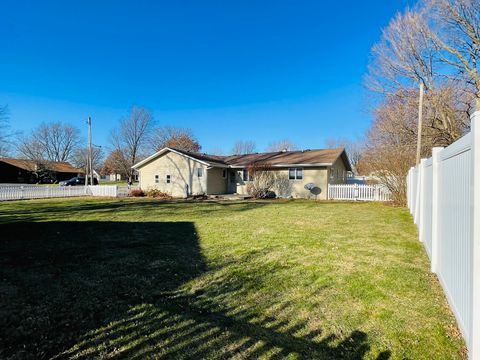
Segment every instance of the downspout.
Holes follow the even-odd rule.
[[[208,177],[209,169],[213,167],[206,167],[205,170],[205,181],[204,179],[205,183],[205,195],[208,195],[208,190],[207,192],[208,188],[207,186],[208,182]]]

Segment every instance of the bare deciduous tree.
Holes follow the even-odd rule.
[[[30,135],[26,137],[22,137],[19,143],[18,152],[24,157],[28,159],[42,161],[68,161],[80,144],[80,133],[77,127],[57,122],[51,123],[43,123],[38,127],[32,131]]]
[[[450,77],[467,85],[465,90],[471,93],[476,100],[476,107],[480,110],[480,71],[479,67],[480,61],[480,0],[425,0],[423,3],[423,14],[430,27],[429,36],[435,45],[439,50],[439,58],[449,71],[444,73],[445,77]],[[451,68],[455,71],[457,76],[452,75]]]
[[[167,126],[165,127],[161,127],[154,130],[151,139],[151,145],[154,150],[157,151],[165,147],[169,147],[191,152],[196,152],[200,151],[201,147],[198,141],[194,136],[190,129],[180,128]]]
[[[271,143],[267,148],[267,152],[287,151],[293,151],[297,149],[297,146],[291,141],[287,139],[284,139],[279,141]]]
[[[365,148],[365,145],[363,141],[359,140],[354,141],[349,139],[343,138],[331,138],[326,140],[326,146],[330,148],[345,148],[345,150],[355,173],[358,173],[358,169],[357,169]]]
[[[416,103],[414,98],[397,97],[391,96],[379,107],[375,113],[375,119],[371,127],[368,132],[368,140],[366,148],[360,161],[357,165],[360,172],[376,177],[384,185],[389,189],[395,202],[402,205],[405,201],[405,177],[415,158],[415,146],[416,130],[415,126],[416,116],[415,107]]]
[[[5,104],[5,106],[0,106],[0,156],[7,156],[10,151],[11,143],[10,139],[12,135],[10,132],[10,129],[8,119],[9,119],[8,114],[8,108]]]
[[[78,168],[83,169],[87,169],[88,159],[88,148],[78,148],[74,153],[71,159],[72,164]],[[98,170],[101,168],[104,155],[102,148],[94,146],[92,149],[92,166],[94,170]]]
[[[402,95],[401,90],[417,87],[419,82],[423,82],[426,88],[430,89],[434,83],[437,50],[429,34],[428,26],[420,13],[408,9],[402,14],[397,14],[383,31],[380,41],[373,46],[371,59],[366,77],[366,84],[369,89],[375,92],[387,95]]]
[[[125,160],[122,152],[118,150],[112,150],[108,156],[105,160],[102,166],[100,171],[102,175],[120,174],[122,178],[127,178],[130,173],[130,169],[127,164],[129,163]]]
[[[404,181],[409,168],[415,163],[415,159],[417,132],[418,95],[414,90],[408,94],[387,96],[374,112],[374,121],[368,132],[366,146],[358,165],[358,171],[364,174],[371,174],[378,177],[382,183],[388,187],[397,202],[405,201]],[[434,98],[438,103],[427,101],[425,111],[427,120],[424,125],[421,152],[422,157],[431,157],[431,148],[438,146],[446,146],[453,142],[466,131],[468,125],[465,112],[455,110],[455,98],[447,88],[440,94],[435,94]],[[448,115],[450,128],[440,127],[433,123],[438,121],[436,112]]]
[[[232,153],[237,155],[255,153],[256,151],[256,143],[253,141],[237,141],[234,145],[231,151]]]
[[[154,123],[153,117],[150,111],[144,108],[135,106],[132,107],[128,116],[120,120],[119,128],[112,131],[111,140],[114,150],[118,151],[121,156],[119,157],[123,163],[122,167],[128,175],[130,181],[133,177],[133,170],[131,167],[142,157],[147,146],[150,140],[150,136]]]
[[[467,111],[472,112],[472,99],[477,99],[477,108],[480,103],[480,72],[479,68],[480,54],[480,0],[422,0],[414,10],[406,9],[403,14],[398,14],[383,31],[381,39],[372,49],[372,58],[366,78],[366,85],[372,91],[385,95],[402,95],[404,90],[410,90],[417,87],[420,81],[424,84],[427,92],[433,89],[438,89],[446,87],[453,87],[464,92],[462,96],[464,103],[469,105]]]
[[[474,109],[472,100],[476,99],[476,105],[480,110],[480,0],[421,0],[416,8],[407,10],[394,18],[383,32],[381,41],[372,48],[372,59],[366,79],[367,87],[380,95],[380,101],[375,102],[375,120],[368,133],[368,145],[359,167],[378,175],[385,184],[393,192],[397,201],[403,201],[405,193],[404,180],[409,167],[415,163],[414,151],[417,140],[418,92],[418,83],[424,83],[426,90],[423,111],[424,118],[422,129],[422,156],[429,156],[432,146],[448,146],[468,131],[470,124],[469,116]]]

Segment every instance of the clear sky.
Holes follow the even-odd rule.
[[[219,148],[228,152],[236,140],[255,140],[260,151],[273,141],[288,138],[302,148],[322,148],[327,137],[356,137],[362,134],[372,120],[367,110],[366,93],[362,85],[371,46],[380,38],[381,30],[395,13],[404,9],[409,0],[291,1],[19,1],[3,1],[0,25],[0,104],[9,104],[11,128],[26,132],[42,122],[59,121],[75,124],[86,134],[85,117],[92,116],[94,144],[107,146],[110,131],[133,104],[151,109],[158,124],[191,128],[206,152]]]

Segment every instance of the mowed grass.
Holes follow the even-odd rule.
[[[44,200],[0,203],[0,358],[132,358],[183,358],[396,359],[454,359],[464,357],[464,345],[436,277],[429,272],[428,260],[407,210],[376,203],[346,203],[303,201],[239,202],[164,202],[146,199],[111,200],[107,199]]]

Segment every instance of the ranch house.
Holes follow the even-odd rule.
[[[143,189],[155,188],[174,197],[186,197],[192,195],[204,194],[208,195],[231,194],[247,195],[248,182],[253,181],[253,174],[248,170],[255,165],[264,164],[268,167],[268,171],[274,171],[276,175],[288,180],[287,187],[280,196],[286,197],[305,198],[315,196],[319,199],[327,199],[327,184],[339,184],[346,183],[347,173],[352,170],[347,154],[343,148],[335,149],[323,149],[258,153],[240,155],[220,156],[188,152],[182,150],[166,147],[132,167],[139,172],[139,185]]]

